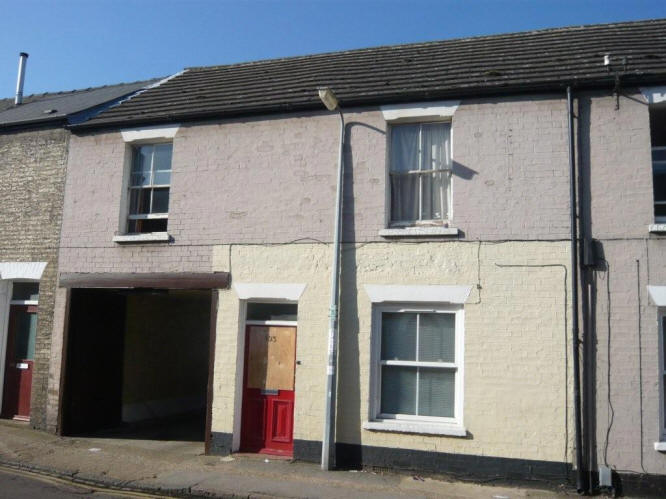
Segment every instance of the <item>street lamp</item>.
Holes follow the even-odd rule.
[[[318,89],[319,98],[329,111],[333,111],[338,109],[339,104],[337,98],[332,90],[327,87]]]
[[[326,471],[331,470],[335,465],[335,434],[337,363],[339,300],[340,262],[340,246],[342,211],[342,195],[344,164],[343,154],[344,150],[344,139],[345,129],[344,118],[336,96],[330,88],[326,87],[318,90],[319,98],[329,111],[338,111],[340,119],[340,132],[335,216],[332,269],[331,274],[331,291],[329,315],[328,350],[325,420],[322,450],[321,468]]]

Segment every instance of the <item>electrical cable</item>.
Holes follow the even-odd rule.
[[[643,416],[643,393],[642,370],[642,348],[641,299],[640,272],[640,263],[639,259],[636,259],[636,271],[637,293],[637,304],[638,308],[637,312],[638,320],[638,346],[639,368],[639,389],[640,411],[639,415],[640,419],[640,465],[643,472],[647,474],[647,472],[644,466],[644,439]]]
[[[608,468],[608,453],[609,439],[614,420],[614,416],[615,414],[611,396],[611,336],[611,302],[610,279],[610,263],[604,259],[603,261],[606,267],[606,278],[607,310],[607,333],[608,337],[607,342],[607,371],[606,375],[607,393],[607,406],[608,410],[606,435],[604,445],[604,465]],[[599,275],[595,272],[595,281]]]
[[[607,322],[607,330],[608,336],[606,356],[607,354],[607,374],[606,378],[607,388],[607,394],[608,420],[604,445],[604,465],[610,468],[617,473],[626,473],[638,475],[648,474],[643,465],[643,433],[642,408],[641,406],[641,426],[640,430],[641,436],[641,467],[643,471],[630,470],[626,469],[619,469],[608,464],[608,452],[610,436],[614,421],[615,412],[612,404],[611,391],[611,341],[612,337],[611,322],[611,315],[612,305],[611,298],[610,277],[611,267],[609,262],[604,259],[600,259],[606,265]],[[642,354],[639,346],[639,368],[642,373]],[[642,407],[642,376],[640,373],[639,377],[641,403]],[[641,321],[639,312],[639,344],[641,344]],[[638,296],[640,312],[640,281],[637,285],[639,292]]]

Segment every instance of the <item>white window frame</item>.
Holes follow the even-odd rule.
[[[39,288],[40,282],[39,280],[23,279],[12,280],[12,285],[10,289],[10,300],[9,304],[12,305],[38,306],[39,302],[39,298],[36,300],[17,300],[13,299],[14,288],[16,284],[24,283],[37,284],[38,286],[38,298],[39,296]]]
[[[452,176],[453,156],[453,122],[451,117],[440,119],[418,119],[406,117],[389,122],[387,129],[387,140],[386,197],[387,208],[386,213],[386,225],[389,229],[420,226],[447,226],[452,219],[453,174]],[[449,124],[449,142],[451,161],[451,168],[434,170],[417,170],[402,173],[418,175],[419,179],[419,218],[415,220],[396,221],[392,220],[392,198],[391,194],[392,186],[391,178],[392,174],[392,136],[394,128],[406,125],[435,125],[438,124]],[[439,172],[448,176],[448,184],[446,190],[446,216],[439,219],[422,219],[423,195],[422,179],[424,174]],[[419,153],[419,166],[423,155]],[[419,145],[421,142],[421,131],[419,131]]]
[[[664,375],[666,375],[666,363],[664,360],[664,356],[666,352],[666,345],[664,345],[664,320],[666,317],[666,307],[659,307],[659,312],[658,316],[659,320],[659,327],[657,328],[659,332],[659,384],[658,382],[659,390],[659,442],[666,442],[666,414],[664,414],[664,403],[666,403],[666,386],[664,383]]]
[[[243,397],[243,389],[245,366],[245,351],[246,329],[247,325],[279,325],[296,327],[298,332],[298,316],[296,321],[260,321],[247,319],[247,306],[251,303],[275,303],[300,305],[300,298],[306,287],[304,283],[268,283],[246,282],[233,282],[232,287],[237,296],[239,305],[239,316],[236,344],[236,372],[234,392],[234,412],[232,440],[232,452],[236,452],[240,449]],[[297,344],[297,360],[300,351]]]
[[[455,436],[467,436],[463,424],[464,384],[464,310],[462,305],[436,304],[374,304],[373,309],[372,326],[369,419],[364,425],[365,429],[405,432],[439,434]],[[455,369],[454,417],[440,417],[399,414],[381,414],[381,365],[394,365],[434,367],[451,370]],[[450,363],[407,361],[381,361],[381,348],[382,314],[387,312],[408,313],[443,313],[455,315],[455,362]]]
[[[151,189],[150,206],[152,210],[153,197],[154,189],[167,188],[169,191],[169,201],[171,201],[171,180],[173,160],[173,142],[167,141],[161,142],[137,143],[131,145],[129,176],[127,186],[127,199],[128,203],[127,212],[126,229],[125,233],[131,235],[137,235],[149,233],[151,232],[129,232],[129,226],[131,221],[158,219],[167,220],[168,224],[169,212],[140,214],[131,214],[131,207],[132,191],[139,191]],[[159,145],[170,144],[171,146],[172,159],[169,171],[169,184],[153,184],[153,177],[155,172],[154,167],[154,147]],[[153,147],[151,158],[150,183],[145,185],[137,186],[132,186],[132,177],[137,150],[143,147]]]
[[[124,159],[122,186],[119,215],[118,229],[112,240],[116,243],[122,244],[129,243],[167,243],[171,240],[167,231],[138,233],[128,233],[130,200],[129,194],[131,183],[131,174],[133,163],[133,154],[134,148],[143,145],[166,143],[172,143],[172,165],[171,170],[173,174],[173,158],[175,139],[180,128],[180,123],[154,127],[144,127],[121,130],[120,134],[123,141],[126,145]],[[172,180],[170,178],[169,193],[171,202]]]
[[[657,205],[666,205],[666,200],[662,201],[658,201],[655,199],[653,199],[653,211],[654,219],[657,224],[666,222],[666,216],[657,216],[656,213],[656,209],[655,209]],[[653,176],[653,183],[654,181],[654,166],[658,163],[666,167],[666,160],[654,161],[656,160],[651,160]],[[657,150],[662,151],[666,151],[666,146],[656,146],[651,148],[651,153]]]

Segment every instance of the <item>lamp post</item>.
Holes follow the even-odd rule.
[[[321,468],[326,471],[331,470],[335,465],[335,431],[336,401],[337,367],[338,330],[339,302],[340,258],[340,247],[342,212],[342,195],[344,164],[344,137],[345,129],[344,118],[336,96],[330,88],[320,88],[318,96],[329,111],[338,111],[340,119],[340,134],[338,164],[338,173],[334,229],[333,256],[331,276],[331,291],[329,315],[328,346],[328,353],[326,387],[325,421],[322,448]]]

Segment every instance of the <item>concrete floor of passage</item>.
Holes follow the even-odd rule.
[[[143,421],[139,423],[127,424],[118,427],[101,430],[85,434],[86,438],[132,440],[190,442],[195,443],[199,446],[203,446],[205,431],[205,413],[192,413],[172,417]]]

